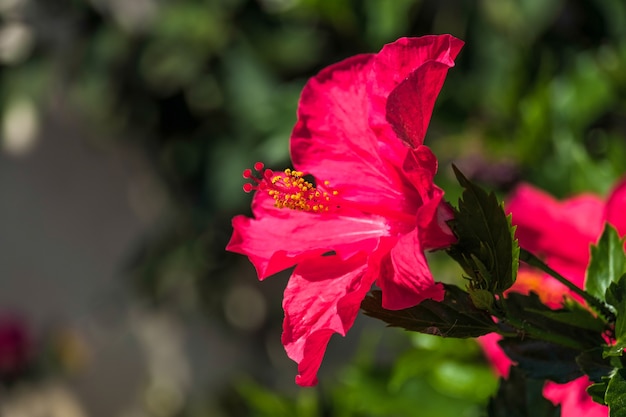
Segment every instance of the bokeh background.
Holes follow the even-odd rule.
[[[454,203],[459,193],[449,165],[454,161],[468,176],[503,195],[522,179],[561,197],[585,191],[604,195],[626,170],[626,3],[617,0],[171,0],[0,0],[0,416],[122,417],[279,416],[479,416],[498,382],[472,340],[450,340],[403,333],[361,316],[347,338],[333,337],[320,374],[320,386],[302,390],[293,383],[296,370],[280,346],[282,292],[288,275],[280,274],[260,284],[246,258],[225,252],[232,215],[249,212],[250,195],[243,193],[241,172],[259,160],[277,169],[289,166],[288,139],[295,120],[298,95],[307,79],[325,66],[357,53],[374,52],[399,37],[449,32],[467,42],[439,97],[426,140],[441,161],[437,181]],[[432,262],[438,280],[458,281],[460,272],[435,253]]]

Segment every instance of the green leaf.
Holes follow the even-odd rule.
[[[495,397],[491,399],[488,405],[488,417],[560,417],[560,407],[555,406],[542,396],[543,384],[543,380],[537,380],[529,379],[518,369],[512,366],[508,379],[501,379],[499,388]]]
[[[580,352],[578,350],[543,341],[527,338],[504,338],[499,343],[507,356],[517,363],[519,367],[527,377],[535,379],[548,379],[560,383],[566,383],[583,375],[576,361],[576,358]]]
[[[453,165],[454,172],[461,186],[465,189],[456,209],[454,218],[449,223],[458,240],[448,251],[451,257],[457,261],[470,279],[470,288],[474,290],[487,290],[494,294],[499,294],[512,286],[516,278],[519,261],[519,247],[514,237],[514,228],[511,223],[511,217],[506,215],[501,204],[493,193],[488,193],[471,182]]]
[[[581,297],[592,309],[596,311],[602,316],[601,318],[609,322],[614,322],[615,318],[614,310],[602,299],[592,295],[580,288],[551,268],[547,265],[535,255],[521,248],[520,253],[520,260],[531,266],[533,266],[546,273],[559,282],[564,285],[571,291]]]
[[[482,310],[490,311],[493,306],[494,302],[494,295],[488,291],[479,289],[475,290],[470,289],[469,294],[474,306]]]
[[[602,347],[596,347],[598,348],[591,349],[580,354],[576,359],[576,361],[580,368],[589,378],[592,382],[601,383],[608,376],[612,373],[615,368],[615,366],[611,363],[612,359],[607,357],[604,353]]]
[[[602,405],[606,405],[605,400],[606,393],[608,385],[609,378],[606,378],[606,380],[601,382],[590,385],[586,390],[588,394],[592,397],[593,401]]]
[[[617,341],[615,348],[622,348],[626,346],[626,275],[622,275],[617,282],[611,282],[606,292],[605,298],[607,303],[608,303],[615,309],[616,317],[614,330]]]
[[[374,291],[363,300],[361,307],[368,316],[382,320],[392,327],[398,327],[411,331],[447,337],[455,337],[459,338],[476,337],[496,331],[497,327],[489,313],[475,307],[468,293],[453,285],[445,284],[445,296],[443,302],[438,302],[431,300],[425,300],[415,307],[401,310],[387,310],[382,307],[382,295],[380,291]]]
[[[543,304],[537,295],[532,292],[527,295],[512,292],[501,302],[506,319],[502,322],[503,334],[510,333],[508,326],[513,327],[518,336],[507,336],[499,342],[506,354],[531,378],[549,379],[562,384],[582,375],[581,367],[577,361],[582,351],[589,351],[603,345],[605,341],[601,336],[604,322],[593,323],[594,317],[587,311],[580,308],[570,309],[566,307],[558,310],[553,310]],[[595,357],[586,359],[600,361],[605,366],[599,350]],[[595,364],[590,362],[588,373],[602,372],[594,369]],[[584,323],[584,326],[578,326],[577,319]]]
[[[626,417],[626,369],[622,368],[617,370],[612,376],[609,381],[608,384],[604,400],[609,407],[611,417]]]
[[[586,306],[571,298],[565,296],[563,303],[563,309],[571,312],[571,315],[568,315],[568,324],[572,324],[586,329],[598,332],[604,332],[606,329],[606,322],[602,316],[592,314]]]
[[[603,351],[603,357],[607,358],[610,357],[620,357],[624,354],[623,353],[625,347],[623,343],[616,343],[618,344],[606,346]]]
[[[615,228],[608,224],[606,224],[604,231],[597,245],[591,245],[591,260],[588,267],[585,285],[585,290],[591,294],[603,300],[607,290],[611,283],[618,281],[625,271],[624,240],[620,238]]]
[[[602,320],[596,318],[588,311],[581,308],[574,308],[566,303],[562,309],[554,310],[543,304],[536,293],[522,294],[512,292],[502,301],[509,321],[515,319],[521,322],[526,329],[522,328],[525,332],[519,336],[523,338],[535,337],[575,349],[579,351],[593,349],[605,343],[600,334],[604,329]]]
[[[534,313],[539,314],[553,321],[570,325],[593,331],[600,332],[604,331],[605,324],[602,319],[593,316],[588,311],[581,308],[582,309],[568,310],[564,309],[558,310],[543,311],[539,310],[531,309],[527,311]]]

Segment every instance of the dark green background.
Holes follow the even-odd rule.
[[[374,52],[401,36],[449,33],[467,42],[438,99],[426,140],[441,161],[437,181],[453,202],[460,194],[450,167],[452,161],[470,178],[503,195],[522,179],[561,197],[586,190],[604,195],[626,168],[626,4],[620,0],[492,0],[474,1],[428,0],[161,0],[125,1],[32,0],[2,14],[2,24],[20,23],[29,29],[31,38],[13,58],[4,58],[0,73],[0,106],[5,116],[22,100],[32,104],[39,118],[71,117],[80,127],[78,137],[92,153],[138,155],[165,205],[126,249],[118,276],[124,297],[151,311],[162,312],[183,327],[211,328],[210,336],[246,348],[232,372],[211,373],[211,363],[220,364],[222,352],[202,351],[202,343],[196,344],[197,355],[186,358],[193,370],[198,356],[209,370],[195,379],[175,407],[158,414],[147,404],[148,415],[205,416],[478,416],[487,397],[495,390],[495,380],[474,343],[409,336],[360,317],[352,336],[332,341],[317,390],[300,390],[294,386],[295,367],[280,352],[281,294],[287,277],[283,274],[259,285],[246,258],[223,252],[231,231],[230,217],[249,212],[250,195],[243,193],[241,172],[259,160],[274,168],[289,167],[288,139],[295,120],[298,95],[307,78],[328,65],[357,53]],[[459,271],[438,256],[433,260],[438,280],[451,281]],[[55,197],[72,200],[72,193]]]

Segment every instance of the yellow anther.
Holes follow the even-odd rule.
[[[314,212],[319,213],[328,211],[331,204],[320,204],[321,201],[330,202],[330,195],[338,195],[336,191],[319,190],[310,182],[303,178],[304,172],[292,170],[288,168],[283,171],[280,175],[268,176],[266,180],[266,191],[274,200],[275,207],[280,208],[286,208],[294,210]],[[329,181],[323,181],[324,187],[328,187]]]

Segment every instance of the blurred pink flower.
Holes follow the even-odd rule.
[[[22,373],[24,372],[29,365],[32,358],[33,343],[31,339],[31,335],[24,321],[16,316],[9,314],[4,314],[0,316],[0,381],[11,382]]]
[[[606,201],[594,195],[588,194],[581,195],[562,201],[558,201],[548,194],[529,185],[521,185],[512,194],[506,206],[508,212],[512,213],[512,223],[517,226],[516,235],[521,247],[543,258],[548,265],[581,288],[584,284],[585,272],[590,259],[590,245],[598,241],[606,222],[612,224],[623,237],[626,233],[626,179],[622,179],[612,191]],[[544,396],[562,407],[562,415],[567,416],[599,417],[608,415],[608,408],[594,402],[585,390],[591,383],[587,377],[582,377],[565,384],[548,382],[544,388]],[[546,304],[557,308],[563,296],[573,296],[567,288],[550,277],[534,270],[522,268],[512,291],[522,292],[535,291]],[[511,362],[497,344],[500,337],[496,334],[490,334],[479,339],[487,357],[501,375],[507,376]]]
[[[313,385],[329,339],[334,332],[344,336],[353,324],[363,299],[375,281],[383,292],[383,306],[391,310],[412,307],[427,298],[442,300],[444,291],[440,283],[436,285],[427,264],[423,250],[445,247],[455,240],[445,221],[451,218],[451,209],[442,201],[443,191],[432,183],[438,164],[430,149],[422,144],[436,98],[463,42],[449,35],[417,38],[403,38],[385,46],[379,53],[354,56],[324,69],[306,84],[300,98],[297,123],[291,137],[291,155],[295,169],[275,173],[256,163],[257,176],[249,169],[243,175],[254,183],[243,186],[246,191],[256,190],[252,204],[253,218],[238,216],[233,219],[234,232],[226,250],[248,255],[261,279],[296,265],[285,291],[283,305],[285,312],[282,341],[289,357],[298,363],[297,384],[304,386]],[[305,180],[304,174],[312,174],[317,185]]]
[[[607,417],[609,413],[608,407],[604,406],[593,401],[590,396],[586,391],[587,387],[593,383],[585,376],[584,376],[564,384],[559,384],[549,381],[545,384],[543,391],[543,396],[556,405],[561,405],[561,416],[600,417]]]

